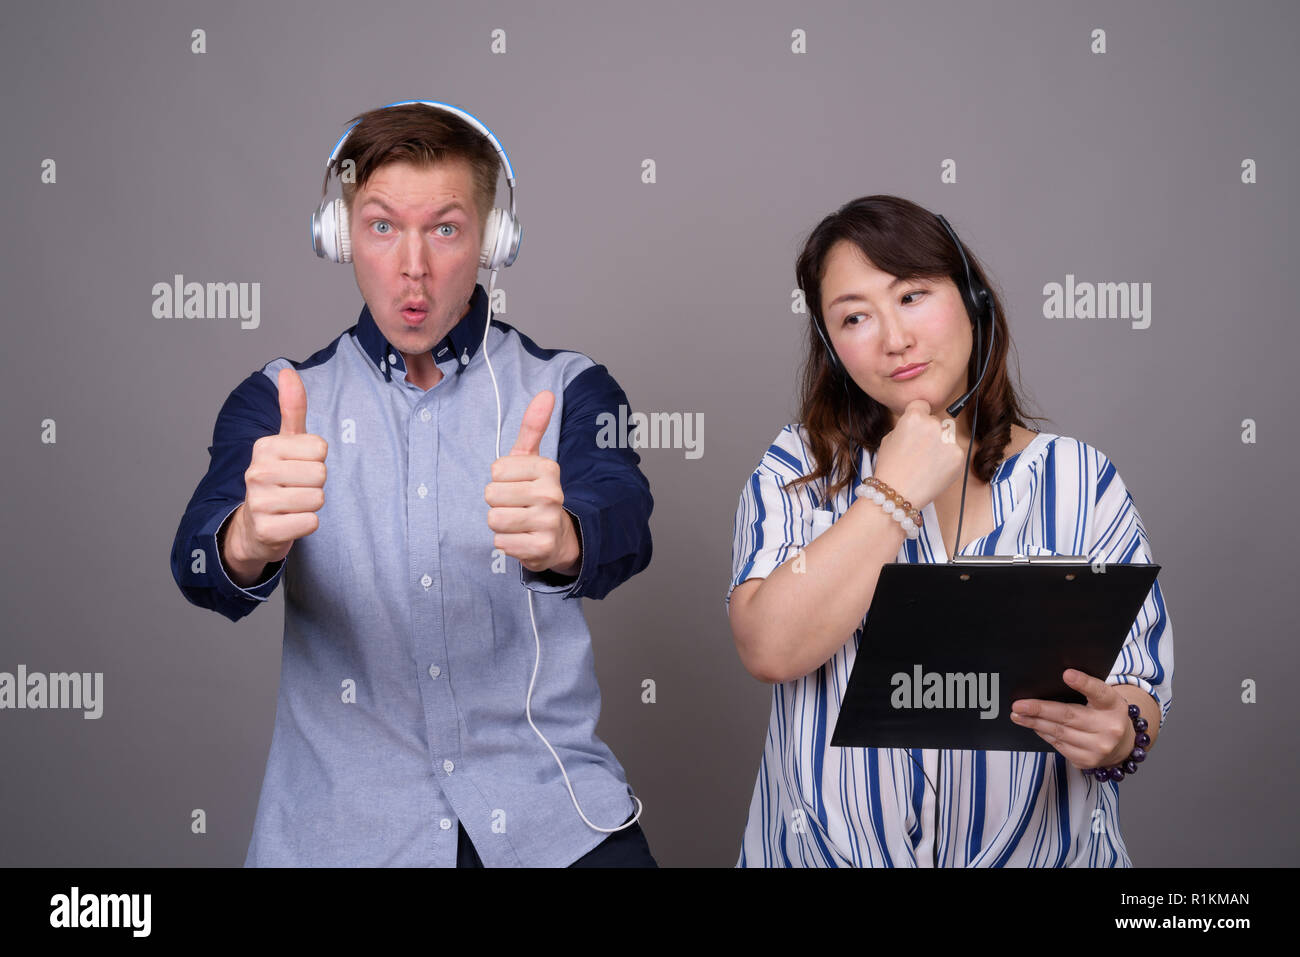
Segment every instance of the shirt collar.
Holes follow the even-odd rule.
[[[482,340],[487,318],[487,293],[481,284],[476,284],[469,302],[469,312],[430,350],[435,362],[443,362],[457,355],[460,360],[456,370],[458,375],[474,356]],[[405,360],[399,351],[392,347],[377,325],[367,305],[363,305],[359,318],[353,330],[353,334],[375,367],[390,381],[393,369],[406,372]]]

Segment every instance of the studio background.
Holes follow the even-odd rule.
[[[1295,377],[1297,7],[1287,2],[561,3],[57,3],[10,8],[0,48],[5,143],[3,274],[5,301],[0,670],[104,672],[102,718],[70,710],[0,710],[0,865],[239,865],[244,860],[272,733],[283,630],[283,589],[238,624],[185,602],[170,573],[168,556],[182,511],[205,469],[216,411],[241,379],[279,355],[301,361],[355,322],[362,303],[351,270],[314,257],[306,234],[329,152],[352,115],[399,99],[440,99],[472,112],[497,134],[515,166],[524,237],[517,263],[499,274],[508,321],[545,347],[577,349],[610,368],[636,410],[703,414],[703,456],[669,448],[639,450],[654,497],[652,565],[601,601],[585,601],[604,704],[599,728],[646,806],[641,822],[661,866],[734,865],[766,733],[771,693],[740,666],[724,611],[736,497],[770,442],[795,415],[806,316],[791,312],[795,255],[816,221],[852,197],[897,193],[945,215],[1003,291],[1023,384],[1046,430],[1088,441],[1115,462],[1143,516],[1175,635],[1174,706],[1143,774],[1121,786],[1122,832],[1135,865],[1295,865],[1294,588],[1284,582],[1298,528],[1291,487],[1300,461],[1288,399]],[[186,281],[260,283],[260,321],[154,319],[152,287],[180,273]],[[1075,281],[1151,283],[1151,321],[1044,318],[1045,284]],[[204,809],[207,833],[191,833],[193,809]],[[1257,703],[1242,703],[1243,681],[1257,682]],[[656,681],[656,703],[641,702],[644,679]],[[41,182],[45,160],[56,161],[57,182]]]

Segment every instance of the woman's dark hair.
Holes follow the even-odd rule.
[[[828,501],[856,478],[855,448],[874,454],[891,427],[889,409],[865,393],[845,372],[843,378],[832,365],[814,323],[824,323],[820,288],[829,252],[837,242],[848,241],[858,248],[875,268],[901,279],[952,279],[961,291],[965,286],[965,271],[957,248],[935,215],[902,197],[875,195],[853,200],[822,220],[811,232],[796,262],[796,276],[808,307],[807,358],[802,375],[800,420],[808,435],[815,471],[787,483],[787,487],[826,480]],[[1043,420],[1024,413],[1024,402],[1009,379],[1006,360],[1011,343],[1001,297],[970,249],[962,244],[974,277],[988,288],[996,311],[996,334],[984,381],[980,387],[973,459],[974,475],[990,483],[1010,439],[1012,423],[1027,429],[1024,419]],[[971,388],[978,376],[976,349],[972,347],[965,389]],[[989,347],[986,327],[983,348]]]

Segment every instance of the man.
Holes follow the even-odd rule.
[[[173,575],[187,600],[238,621],[285,581],[285,631],[276,723],[246,865],[559,866],[578,864],[656,866],[638,824],[607,833],[632,817],[633,801],[619,762],[595,733],[600,701],[581,597],[601,598],[650,563],[652,496],[630,443],[597,442],[601,413],[616,415],[627,398],[605,368],[577,351],[543,349],[507,323],[492,319],[485,344],[500,392],[503,445],[517,435],[508,453],[497,458],[497,400],[482,350],[488,294],[476,281],[480,250],[494,202],[499,159],[492,142],[453,112],[415,103],[362,113],[337,156],[338,171],[355,164],[355,182],[342,178],[351,259],[364,304],[356,324],[302,362],[277,357],[233,390],[216,419],[210,463],[180,522],[172,554]],[[583,823],[555,760],[524,716],[536,651],[527,590],[531,590],[542,657],[530,705],[534,723],[562,758],[577,802],[595,827]]]

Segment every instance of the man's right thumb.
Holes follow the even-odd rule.
[[[284,368],[279,373],[278,380],[279,402],[281,417],[280,435],[306,434],[306,415],[307,399],[302,380],[293,368]]]

